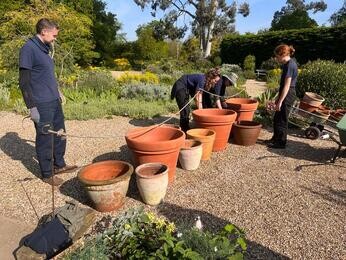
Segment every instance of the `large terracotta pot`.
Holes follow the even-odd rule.
[[[188,139],[189,140],[185,140],[185,144],[184,145],[181,149],[179,155],[179,162],[181,166],[184,170],[196,170],[198,167],[200,163],[202,155],[203,149],[202,144],[201,142],[196,140]]]
[[[144,202],[149,205],[158,205],[165,197],[168,184],[168,168],[166,165],[159,163],[147,163],[139,166],[135,169],[137,186],[139,190],[141,196]]]
[[[210,129],[215,131],[216,135],[213,147],[213,151],[221,151],[226,147],[231,130],[233,122],[235,121],[237,114],[236,112],[231,110],[225,109],[209,108],[211,109],[199,109],[192,112],[193,118],[198,128],[203,128]]]
[[[323,102],[325,99],[321,96],[315,93],[309,92],[305,92],[303,99],[304,102],[309,104],[310,105],[315,107],[319,107]]]
[[[317,109],[313,113],[318,116],[316,118],[316,115],[313,119],[314,122],[318,124],[324,124],[328,119],[330,115],[330,112],[329,111]]]
[[[197,128],[195,129],[191,129],[186,132],[188,138],[198,141],[202,142],[202,155],[201,159],[204,160],[208,160],[210,159],[213,148],[214,143],[216,134],[214,130],[201,128]]]
[[[168,166],[169,170],[168,174],[170,183],[174,182],[175,176],[176,166],[180,149],[184,145],[185,136],[184,132],[178,129],[171,127],[161,126],[159,127],[142,127],[133,129],[128,132],[125,137],[128,147],[132,152],[134,164],[137,166],[141,164],[153,162],[159,162]]]
[[[240,121],[245,120],[252,121],[254,116],[254,114],[257,108],[259,103],[256,99],[246,98],[230,98],[225,101],[227,105],[227,108],[233,110],[237,112],[237,116],[236,121]]]
[[[233,133],[233,139],[236,144],[246,146],[254,145],[256,142],[260,133],[262,125],[259,123],[252,121],[239,121],[235,123],[234,122],[232,131]]]
[[[98,211],[105,212],[114,210],[122,206],[128,189],[130,178],[133,172],[133,166],[126,162],[113,160],[109,160],[91,164],[84,167],[80,170],[77,176],[84,186],[93,204],[93,207]]]

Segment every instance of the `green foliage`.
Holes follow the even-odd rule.
[[[277,21],[272,20],[271,29],[272,31],[287,30],[293,29],[310,28],[317,27],[318,25],[316,21],[309,17],[309,15],[307,11],[303,10],[296,10],[291,13],[287,14],[283,16]]]
[[[10,101],[10,92],[8,88],[2,86],[1,82],[0,85],[0,109],[2,109],[6,108]]]
[[[154,101],[159,100],[168,101],[170,98],[170,86],[158,85],[136,84],[127,84],[125,85],[124,85],[120,94],[121,99],[122,98],[129,99],[134,99],[148,101]]]
[[[296,86],[297,90],[297,96],[302,97],[305,92],[313,92],[319,94],[325,98],[325,103],[327,106],[335,109],[336,108],[346,107],[346,63],[336,63],[329,61],[318,60],[313,62],[308,63],[303,67],[301,72],[299,75]]]
[[[336,12],[330,17],[330,21],[333,27],[334,26],[346,26],[346,1],[344,0],[344,2],[342,8]]]
[[[136,42],[137,58],[140,59],[150,61],[160,60],[160,59],[168,57],[168,47],[167,43],[161,40],[159,40],[155,39],[154,34],[154,30],[151,24],[147,24],[149,25],[140,26],[136,31],[137,35],[138,38]]]
[[[181,239],[184,241],[185,245],[195,251],[205,259],[227,259],[227,257],[238,255],[243,259],[243,254],[246,250],[247,246],[246,245],[244,233],[232,224],[226,225],[222,231],[217,234],[213,234],[207,231],[206,232],[202,232],[196,229],[189,229],[184,232]]]
[[[286,0],[286,6],[282,7],[280,11],[275,11],[273,19],[271,25],[272,25],[271,30],[282,30],[293,29],[308,28],[312,27],[317,26],[317,22],[309,17],[308,11],[312,9],[314,13],[320,11],[324,12],[327,6],[323,0],[312,2],[305,4],[305,0]]]
[[[243,259],[243,254],[246,249],[246,244],[243,232],[238,229],[233,225],[226,225],[222,231],[215,235],[208,232],[204,232],[194,229],[185,230],[183,235],[178,237],[176,230],[175,225],[162,218],[157,216],[151,212],[144,212],[142,208],[133,208],[120,215],[114,220],[111,228],[107,230],[101,235],[86,243],[84,247],[67,255],[64,259],[82,259],[94,259],[89,256],[99,259],[97,253],[99,253],[101,258],[106,257],[109,259],[188,259],[194,260],[211,259]]]
[[[284,43],[293,45],[296,51],[295,56],[298,61],[303,64],[310,60],[324,59],[325,60],[334,60],[337,62],[344,62],[346,59],[346,52],[344,51],[344,47],[346,40],[346,26],[344,27],[303,29],[297,30],[278,31],[259,34],[257,35],[243,35],[239,36],[231,35],[225,37],[221,45],[221,56],[224,63],[240,64],[248,54],[252,54],[256,56],[256,67],[260,66],[262,62],[273,56],[273,51],[276,46],[284,42]]]
[[[267,70],[271,70],[275,69],[280,68],[281,65],[280,64],[276,59],[277,58],[272,57],[268,59],[263,61],[261,64],[260,68],[263,69]]]
[[[258,108],[260,110],[265,110],[268,102],[270,101],[274,101],[277,97],[278,96],[278,92],[277,89],[268,89],[257,98],[259,103]]]
[[[91,30],[92,22],[89,17],[74,10],[62,4],[56,4],[51,1],[36,1],[30,0],[31,4],[22,6],[23,8],[6,12],[4,16],[4,21],[0,23],[0,34],[3,41],[0,46],[0,66],[7,68],[14,69],[18,68],[18,57],[20,48],[28,38],[35,34],[35,25],[40,18],[45,17],[55,20],[62,29],[59,34],[59,40],[55,45],[55,61],[58,67],[64,65],[68,67],[73,65],[76,62],[83,64],[89,63],[98,54],[92,51],[93,45]]]
[[[256,63],[256,59],[254,55],[247,55],[244,60],[243,65],[244,72],[245,71],[253,71],[253,72],[255,71]]]
[[[246,79],[243,72],[241,67],[239,65],[233,64],[227,64],[223,63],[221,67],[221,74],[231,75],[229,74],[232,72],[238,75],[237,86],[241,86],[245,84],[246,80]]]

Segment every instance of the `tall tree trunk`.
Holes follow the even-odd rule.
[[[203,34],[201,35],[202,39],[203,47],[203,57],[206,58],[210,56],[212,43],[211,41],[213,37],[213,32],[215,25],[215,21],[214,19],[211,23],[204,26],[203,27]],[[216,13],[218,6],[218,0],[213,0],[211,3],[212,7],[211,12],[213,13],[214,17],[216,17]]]

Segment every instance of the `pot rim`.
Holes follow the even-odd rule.
[[[204,128],[195,128],[188,130],[186,133],[187,136],[190,136],[198,138],[210,138],[215,137],[216,133],[215,130]],[[207,132],[208,130],[208,135],[204,135],[198,134],[199,135],[191,134],[194,130],[198,130],[197,131],[203,130]],[[191,139],[193,139],[192,137]],[[209,134],[210,133],[212,134]]]
[[[187,139],[186,138],[185,143],[188,142],[192,142],[197,144],[191,147],[184,147],[186,146],[181,147],[181,150],[193,150],[198,149],[202,146],[202,142],[198,140],[192,139]]]
[[[311,99],[315,100],[316,101],[321,101],[323,102],[325,100],[324,97],[323,97],[320,95],[316,93],[312,92],[305,92],[304,95],[305,95]]]
[[[97,186],[113,184],[124,180],[130,177],[133,173],[134,169],[132,165],[131,164],[124,161],[116,160],[104,160],[106,161],[102,161],[94,163],[89,164],[85,166],[80,169],[77,175],[78,180],[82,182],[84,185],[89,186]],[[109,164],[110,163],[120,163],[125,165],[128,166],[128,170],[123,174],[114,178],[106,180],[94,180],[86,179],[83,175],[84,172],[90,168],[99,165],[105,164]]]
[[[136,176],[142,178],[146,179],[150,179],[157,178],[164,175],[168,175],[169,168],[166,164],[158,162],[152,162],[150,163],[145,163],[140,165],[136,167],[135,172]],[[160,166],[160,168],[164,167],[164,169],[160,173],[152,175],[144,175],[140,173],[139,172],[140,169],[147,167],[151,167],[149,166],[153,167],[157,166],[159,168]]]
[[[262,128],[262,124],[258,122],[254,121],[246,120],[241,120],[234,123],[235,128],[236,127],[241,128],[254,129],[258,128]],[[241,123],[249,123],[253,125],[245,125]]]

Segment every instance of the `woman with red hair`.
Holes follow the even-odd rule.
[[[278,62],[282,64],[282,72],[280,82],[279,94],[274,104],[275,112],[273,126],[274,130],[273,137],[269,140],[265,141],[270,148],[283,149],[286,147],[287,140],[288,118],[290,107],[292,106],[296,96],[295,86],[296,84],[298,73],[298,68],[295,60],[291,58],[295,51],[293,47],[285,44],[281,44],[275,48],[274,53],[276,58]]]

